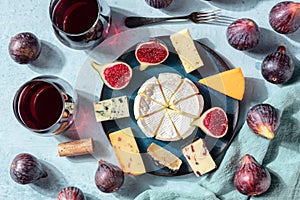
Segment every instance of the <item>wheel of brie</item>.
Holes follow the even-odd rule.
[[[151,137],[165,141],[174,141],[186,138],[187,137],[192,134],[196,127],[190,125],[193,120],[199,117],[203,110],[204,103],[203,98],[198,89],[193,82],[186,78],[183,78],[179,75],[175,73],[160,73],[157,79],[155,76],[147,80],[140,88],[134,102],[134,114],[138,125],[143,132],[147,137]]]

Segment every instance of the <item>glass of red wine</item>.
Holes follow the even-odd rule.
[[[57,135],[68,129],[74,121],[77,102],[77,94],[70,85],[64,80],[55,76],[39,76],[27,82],[20,87],[16,93],[13,102],[13,107],[14,113],[17,119],[23,126],[32,131],[37,133],[46,135],[53,134]]]
[[[91,49],[99,44],[107,37],[110,25],[111,19],[111,11],[107,3],[103,0],[51,0],[50,7],[50,16],[55,34],[60,41],[67,46],[74,49]]]

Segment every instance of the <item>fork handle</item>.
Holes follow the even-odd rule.
[[[125,25],[129,28],[133,28],[145,25],[150,24],[161,22],[169,20],[180,19],[187,19],[187,16],[184,16],[180,17],[174,17],[158,18],[140,17],[127,17],[125,20]]]

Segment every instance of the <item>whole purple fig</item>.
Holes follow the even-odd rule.
[[[265,80],[266,80],[271,83],[276,84],[281,84],[285,83],[291,79],[294,72],[294,64],[292,58],[286,53],[286,49],[285,46],[279,46],[276,52],[274,52],[266,56],[263,61],[261,67],[261,72]]]
[[[96,185],[100,191],[107,193],[111,193],[116,191],[117,190],[123,185],[124,179],[124,174],[122,170],[122,169],[117,166],[107,162],[103,160],[100,160],[99,163],[95,176],[95,181]]]
[[[230,24],[227,28],[226,36],[227,38],[228,43],[234,48],[241,51],[248,50],[252,49],[253,48],[258,45],[260,38],[260,29],[259,27],[254,20],[247,18],[242,18],[236,20]]]
[[[269,14],[269,22],[273,29],[277,32],[283,34],[288,34],[296,32],[299,29],[300,25],[300,2],[286,1],[282,1],[284,2],[280,2],[275,5],[274,5]]]
[[[21,153],[16,156],[13,160],[10,167],[10,175],[12,179],[16,182],[20,184],[26,184],[33,183],[42,178],[47,177],[47,173],[46,172],[43,168],[41,163],[39,162],[37,158],[30,154],[26,153]]]
[[[241,193],[248,196],[252,196],[259,195],[267,191],[267,190],[270,186],[271,182],[271,178],[270,174],[266,168],[258,163],[256,161],[251,155],[247,154],[242,158],[242,164],[235,174],[234,177],[234,184],[237,190]]]
[[[37,59],[40,54],[41,50],[41,43],[39,39],[33,34],[28,32],[24,32],[18,34],[14,36],[10,39],[9,48],[9,53],[12,59],[16,62],[20,64],[27,64],[32,62]]]
[[[250,128],[254,133],[267,138],[271,140],[272,139],[274,138],[274,133],[278,128],[280,124],[280,118],[278,113],[276,109],[272,105],[264,103],[265,104],[258,104],[254,106],[248,111],[246,120],[248,125]]]
[[[73,186],[68,186],[70,187],[63,188],[58,194],[56,198],[56,200],[86,200],[86,199],[82,191],[78,188]]]

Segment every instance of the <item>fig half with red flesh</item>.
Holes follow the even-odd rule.
[[[156,39],[153,39],[146,42],[143,42],[137,45],[135,52],[136,59],[137,59],[140,64],[140,69],[141,71],[145,70],[148,66],[152,66],[161,64],[162,63],[168,58],[169,54],[169,52],[167,46],[162,42]]]
[[[197,126],[205,133],[210,136],[215,138],[219,138],[223,137],[227,133],[228,127],[228,120],[227,116],[225,112],[222,108],[218,107],[212,107],[203,113],[199,118],[194,121],[193,121],[191,125]]]
[[[126,87],[129,83],[131,79],[132,75],[132,69],[128,64],[124,62],[117,61],[112,63],[104,64],[98,64],[95,62],[90,63],[93,67],[99,74],[105,85],[110,88],[114,90],[120,90]]]

